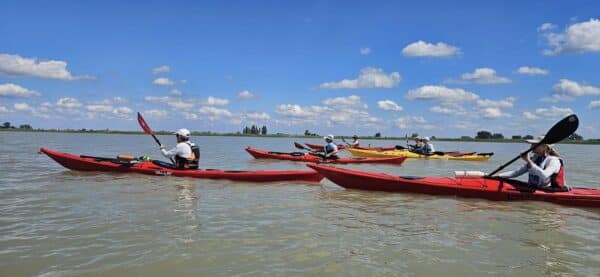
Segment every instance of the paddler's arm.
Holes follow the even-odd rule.
[[[559,172],[561,164],[560,165],[560,160],[556,159],[552,159],[548,164],[545,169],[543,169],[535,164],[536,163],[531,163],[529,166],[532,173],[545,179],[549,178],[554,174]]]
[[[520,168],[516,170],[510,171],[505,172],[496,174],[495,176],[505,178],[514,178],[522,175],[528,172],[529,169],[527,165],[525,165]]]
[[[160,148],[161,152],[165,157],[170,158],[175,157],[177,154],[177,147],[174,148],[170,150],[165,150],[165,146],[163,145],[161,145]]]

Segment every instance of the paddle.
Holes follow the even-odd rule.
[[[576,131],[578,127],[579,123],[578,117],[574,114],[571,114],[563,119],[557,123],[549,130],[541,141],[533,145],[526,151],[522,153],[503,165],[498,168],[491,173],[486,176],[490,177],[497,173],[520,158],[521,155],[526,154],[530,152],[534,149],[541,144],[551,144],[559,142],[565,139]]]
[[[344,139],[346,138],[342,137],[341,140],[349,146],[351,146],[353,145],[349,143]]]
[[[148,125],[145,121],[141,114],[138,111],[137,116],[138,122],[145,133],[151,135],[158,145],[160,146],[162,145],[151,128]],[[176,164],[172,158],[169,158],[174,165]]]
[[[315,156],[319,156],[319,151],[315,151],[308,147],[296,142],[294,142],[294,145],[297,149],[304,150],[308,151],[308,154],[315,155]]]

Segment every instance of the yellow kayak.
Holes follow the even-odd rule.
[[[387,151],[367,150],[351,148],[345,149],[350,152],[353,156],[358,157],[381,157],[400,156],[404,156],[408,158],[438,159],[454,160],[469,161],[487,161],[492,157],[493,153],[486,153],[467,155],[458,156],[443,154],[445,155],[432,154],[434,155],[424,155],[416,153],[411,152],[407,150],[395,150]]]

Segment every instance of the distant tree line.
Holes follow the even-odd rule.
[[[477,132],[475,139],[504,139],[504,135],[500,133],[493,133],[483,130],[485,131],[481,131]],[[519,135],[514,135],[510,138],[513,140],[526,140],[533,139],[535,138],[531,135],[527,135],[523,136]],[[568,137],[568,140],[579,141],[583,141],[584,139],[582,136],[576,133],[574,133]],[[461,139],[471,139],[470,137],[466,136],[462,136]]]
[[[267,127],[263,125],[260,129],[257,125],[253,125],[249,127],[249,126],[244,127],[243,131],[242,132],[243,134],[260,135],[267,135]]]
[[[0,127],[2,129],[15,129],[18,127],[12,126],[10,122],[4,122]],[[17,128],[22,129],[32,129],[31,125],[27,124],[22,124]]]
[[[315,133],[311,133],[309,130],[305,130],[304,135],[305,136],[319,136],[319,135]]]

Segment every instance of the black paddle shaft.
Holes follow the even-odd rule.
[[[574,114],[571,114],[560,121],[553,126],[547,133],[541,141],[533,145],[525,152],[514,158],[486,176],[492,176],[502,170],[506,167],[514,162],[519,159],[522,154],[527,154],[541,144],[551,144],[559,142],[563,140],[572,134],[577,130],[579,123],[578,117]]]

